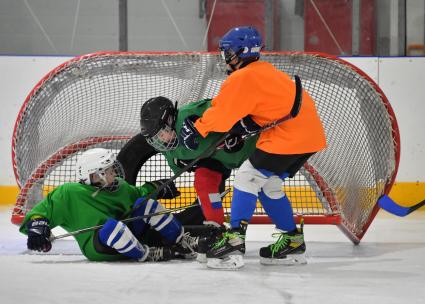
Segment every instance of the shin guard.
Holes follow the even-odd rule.
[[[207,221],[213,221],[219,224],[223,224],[224,220],[224,212],[222,207],[222,203],[219,191],[220,184],[222,180],[222,174],[216,171],[211,170],[206,168],[198,168],[195,172],[195,180],[194,185],[205,217]]]
[[[295,222],[293,216],[293,212],[291,204],[289,200],[286,195],[275,199],[268,197],[262,190],[259,194],[259,198],[261,202],[263,207],[267,214],[271,219],[278,229],[289,232],[295,230],[296,228]]]
[[[99,239],[102,244],[109,247],[113,248],[123,255],[134,260],[142,261],[146,260],[149,252],[149,248],[147,246],[143,245],[135,238],[133,234],[125,224],[112,218],[107,220],[107,221],[99,231]]]
[[[179,241],[183,234],[183,230],[182,226],[178,220],[174,217],[172,213],[158,215],[143,219],[144,223],[149,225],[161,234],[161,235],[168,243],[173,244]],[[138,207],[135,214],[132,216],[146,215],[159,212],[165,210],[163,206],[155,200],[151,199],[145,202],[144,198],[141,198],[136,201],[135,206],[143,202],[143,206]]]
[[[234,187],[231,209],[231,218],[230,223],[232,228],[239,228],[241,221],[245,221],[249,222],[251,219],[255,210],[257,198],[257,196],[253,194],[248,192],[242,191]]]

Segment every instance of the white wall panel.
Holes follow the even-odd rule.
[[[11,144],[14,125],[16,118],[25,99],[35,85],[51,70],[62,63],[71,58],[67,57],[50,57],[2,56],[0,59],[0,185],[15,185],[15,180],[11,162]]]

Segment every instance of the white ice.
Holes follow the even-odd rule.
[[[26,251],[26,238],[18,232],[17,227],[10,223],[10,210],[3,209],[0,213],[0,304],[17,303],[45,304],[52,303],[123,303],[127,304],[136,303],[150,304],[157,303],[258,303],[289,303],[293,304],[308,303],[344,304],[349,303],[395,304],[408,303],[425,303],[425,213],[420,213],[401,218],[381,213],[372,224],[361,243],[356,247],[334,226],[311,225],[305,227],[308,254],[306,266],[262,266],[258,260],[258,249],[272,240],[273,227],[269,225],[251,225],[248,231],[245,267],[237,271],[219,271],[207,269],[195,261],[176,261],[161,263],[137,263],[133,262],[97,263],[87,261],[80,253],[73,239],[58,240],[49,254],[32,254]]]

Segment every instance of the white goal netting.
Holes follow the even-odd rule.
[[[49,73],[32,91],[27,98],[17,119],[13,139],[13,162],[16,178],[21,190],[12,217],[12,222],[19,223],[27,211],[53,188],[65,182],[76,181],[74,170],[75,161],[80,153],[91,147],[105,147],[118,152],[139,130],[139,113],[142,103],[152,97],[161,95],[178,101],[180,105],[216,95],[225,77],[224,64],[217,53],[184,53],[162,54],[138,53],[95,53],[70,60]],[[306,223],[335,223],[355,242],[359,242],[377,211],[376,201],[383,194],[389,192],[397,171],[400,145],[396,119],[389,103],[379,87],[362,72],[343,60],[322,54],[300,53],[267,53],[261,57],[291,75],[300,75],[303,86],[314,99],[326,133],[328,148],[314,155],[293,179],[287,179],[283,186],[292,203],[297,217],[302,216]],[[151,153],[141,166],[136,183],[173,176],[162,155]],[[177,207],[191,202],[195,195],[192,187],[193,175],[187,172],[175,181],[184,194],[179,198],[163,202],[168,208]],[[259,204],[254,221],[259,222],[267,221]],[[226,211],[229,211],[230,195],[225,200]],[[233,181],[232,176],[226,184],[231,188]]]

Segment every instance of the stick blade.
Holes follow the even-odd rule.
[[[402,217],[407,215],[411,212],[409,207],[404,207],[399,205],[386,195],[383,195],[378,199],[378,203],[379,207],[392,214]]]

